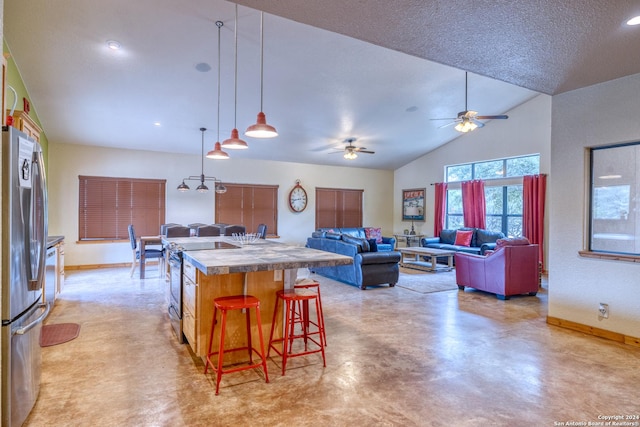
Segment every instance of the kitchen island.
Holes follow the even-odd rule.
[[[276,299],[276,291],[292,287],[295,282],[298,268],[343,265],[352,264],[353,258],[337,254],[260,239],[251,244],[241,246],[229,237],[192,237],[188,238],[163,238],[163,244],[182,249],[183,269],[182,302],[183,314],[183,332],[194,353],[202,359],[206,355],[213,314],[213,300],[218,297],[242,294],[252,295],[259,298],[263,333],[267,341],[269,336]],[[230,345],[237,347],[245,343],[245,323],[244,314],[237,312],[229,312],[227,323],[227,335]],[[282,316],[276,316],[276,330],[279,338],[282,333]],[[241,359],[245,356],[240,352],[229,354],[230,360]],[[219,328],[214,339],[214,349],[217,348]],[[257,329],[252,334],[254,342],[257,342]]]

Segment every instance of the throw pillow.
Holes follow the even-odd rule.
[[[458,246],[465,246],[469,247],[470,246],[473,235],[473,231],[472,230],[466,231],[461,230],[457,230],[456,235],[455,243],[454,244]]]
[[[358,248],[358,252],[369,252],[370,250],[369,244],[367,240],[351,236],[352,235],[343,234],[342,236],[342,240],[346,243],[352,244],[357,246]]]
[[[366,239],[375,239],[377,244],[378,243],[382,243],[383,241],[382,237],[381,228],[378,228],[368,227],[366,228],[365,229],[365,233]]]
[[[367,239],[367,240],[369,244],[370,252],[376,252],[378,251],[376,239]]]

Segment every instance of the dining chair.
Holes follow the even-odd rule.
[[[186,226],[173,226],[166,229],[166,237],[168,238],[181,237],[190,237],[191,235],[191,228]]]
[[[267,225],[265,224],[259,224],[257,229],[257,233],[260,239],[266,239]]]
[[[180,225],[182,224],[172,223],[168,223],[166,224],[162,224],[160,227],[160,235],[166,235],[166,230],[171,227]]]
[[[236,234],[244,234],[246,231],[246,227],[241,225],[229,225],[225,227],[224,231],[224,235],[227,236],[231,236],[235,233]]]
[[[215,225],[203,225],[205,226],[200,226],[196,228],[196,231],[195,236],[199,237],[208,236],[220,236],[221,234],[221,230],[219,226]]]
[[[132,264],[130,272],[130,277],[133,277],[134,272],[140,258],[141,253],[138,248],[138,244],[137,239],[135,233],[134,227],[131,223],[128,227],[128,231],[130,242],[132,249]],[[149,248],[145,248],[144,252],[145,260],[145,264],[147,259],[158,259],[159,267],[159,271],[162,272],[163,270],[162,266],[164,265],[164,249]]]

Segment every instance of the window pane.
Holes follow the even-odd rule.
[[[539,174],[539,168],[540,156],[538,155],[531,156],[512,158],[506,160],[506,167],[507,169],[505,177],[512,177]]]
[[[507,186],[507,214],[512,215],[522,215],[523,211],[523,186],[518,185],[516,186]]]
[[[449,229],[456,229],[461,228],[464,226],[463,221],[463,217],[460,215],[448,215],[447,217],[447,221],[446,228]]]
[[[486,214],[489,215],[495,214],[500,215],[503,213],[503,187],[485,187],[485,192]]]
[[[475,164],[474,175],[474,179],[494,179],[502,177],[503,165],[503,160],[497,160],[495,161],[483,162]]]
[[[445,181],[450,182],[466,181],[472,179],[472,165],[470,164],[463,165],[449,166],[446,169],[446,173],[447,177]]]
[[[624,253],[634,255],[640,254],[640,229],[636,213],[635,200],[640,200],[640,194],[638,187],[640,164],[640,143],[592,149],[590,225],[591,223],[590,250],[603,252]]]
[[[447,214],[463,214],[462,199],[462,194],[460,189],[456,189],[452,190],[447,190]]]
[[[508,237],[522,237],[522,217],[507,217],[507,233],[506,233]]]
[[[487,216],[486,219],[486,229],[490,231],[502,232],[502,215],[499,216]]]

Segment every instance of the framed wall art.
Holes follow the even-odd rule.
[[[402,221],[425,221],[425,187],[420,189],[402,189]]]

